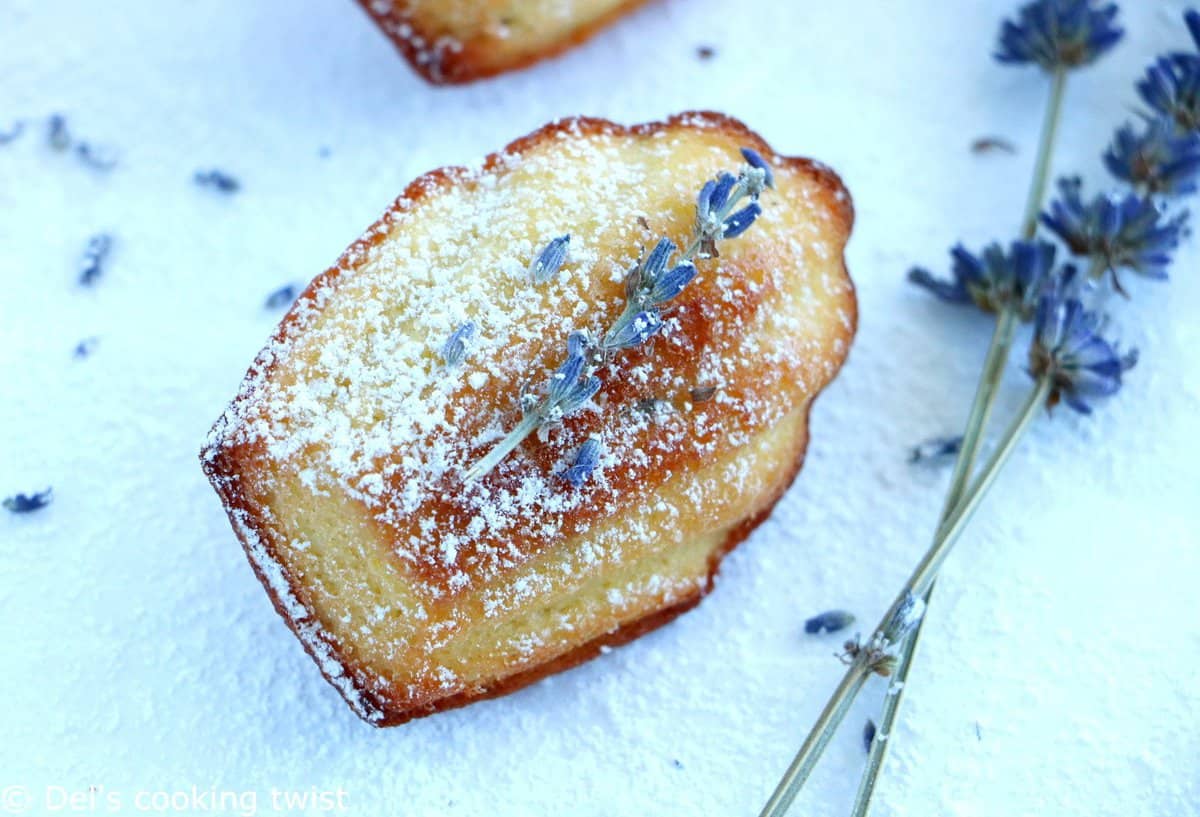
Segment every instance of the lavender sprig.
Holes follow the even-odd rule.
[[[894,674],[880,722],[881,735],[891,735],[924,619],[914,600],[923,599],[926,608],[943,562],[1032,421],[1058,399],[1080,410],[1090,409],[1093,397],[1115,393],[1137,356],[1123,355],[1099,333],[1103,323],[1076,298],[1077,277],[1069,265],[1047,275],[1044,284],[1020,294],[1041,299],[1034,315],[1035,333],[1029,361],[1035,387],[973,482],[970,478],[1012,345],[1014,322],[1029,300],[1017,297],[1013,286],[998,304],[983,296],[981,306],[999,306],[997,320],[940,523],[932,543],[869,640],[847,642],[848,669],[762,812],[763,817],[776,817],[785,813],[870,674]],[[1115,25],[1116,7],[1068,0],[1043,0],[1023,6],[1018,23],[1006,23],[1001,34],[1000,61],[1038,63],[1052,73],[1052,88],[1022,230],[1022,241],[1034,241],[1048,177],[1049,163],[1068,69],[1094,60],[1121,36]],[[1078,202],[1067,202],[1055,218],[1067,234],[1087,233],[1094,218],[1097,234],[1135,239],[1119,257],[1147,262],[1174,238],[1161,232],[1163,222],[1145,217],[1145,207],[1128,205],[1090,213],[1080,197]],[[999,263],[1000,274],[990,271],[984,261],[964,253],[954,280],[940,282],[927,273],[916,274],[917,282],[949,301],[978,303],[968,284],[986,297],[993,289],[978,286],[979,281],[1010,283],[1015,278]],[[873,741],[852,814],[865,817],[889,740]],[[1187,168],[1160,161],[1144,175],[1161,181],[1143,184],[1156,194],[1169,195],[1186,187]],[[1200,42],[1200,15],[1189,11],[1186,21]]]
[[[996,446],[995,452],[970,487],[953,479],[942,521],[929,554],[917,569],[936,564],[980,502],[1000,470],[1036,416],[1061,399],[1081,412],[1090,412],[1093,398],[1112,395],[1121,387],[1124,373],[1136,363],[1136,352],[1122,355],[1115,345],[1101,335],[1105,319],[1084,305],[1083,294],[1097,294],[1097,287],[1086,288],[1069,263],[1050,276],[1039,300],[1029,358],[1034,384],[1024,406]],[[1124,257],[1152,265],[1173,249],[1186,215],[1161,223],[1158,209],[1149,210],[1146,198],[1109,196],[1106,204],[1095,200],[1089,209],[1078,196],[1050,217],[1075,254],[1091,255],[1093,276],[1101,273],[1117,253],[1110,252],[1118,236],[1124,240]],[[882,734],[891,735],[921,631],[922,618],[897,655],[896,682],[885,697],[880,727]],[[867,765],[856,798],[851,817],[866,817],[888,742],[878,741],[870,749]],[[1200,13],[1189,11],[1184,17],[1200,46]],[[937,570],[929,569],[931,577],[925,597],[928,602]],[[994,400],[999,378],[991,386],[987,402]],[[1004,344],[1002,358],[1007,358],[1010,342]],[[1113,287],[1120,292],[1120,284],[1113,275]],[[958,464],[969,459],[966,449]],[[1157,192],[1172,193],[1167,187]],[[1067,180],[1066,188],[1076,186]]]
[[[524,417],[517,426],[483,457],[464,473],[464,482],[470,482],[488,473],[536,430],[559,423],[566,417],[586,405],[601,387],[601,380],[588,370],[591,342],[584,332],[574,332],[569,336],[567,357],[543,385],[540,399],[532,393],[523,393],[520,401]]]
[[[663,236],[650,253],[629,270],[625,278],[625,307],[611,326],[596,341],[582,331],[572,332],[568,337],[566,358],[537,394],[524,391],[520,398],[523,419],[505,437],[462,474],[465,483],[485,476],[534,432],[553,425],[585,406],[602,386],[596,374],[601,363],[611,360],[618,352],[640,346],[664,329],[663,306],[680,295],[697,274],[694,260],[717,257],[717,242],[742,235],[762,212],[756,199],[775,183],[767,160],[751,148],[741,149],[746,163],[737,176],[724,172],[704,184],[698,196],[692,238],[677,260],[671,262],[679,248],[669,239]],[[553,240],[531,264],[530,275],[535,281],[552,276],[565,260],[569,235]]]

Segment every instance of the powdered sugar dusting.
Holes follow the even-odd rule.
[[[762,469],[751,447],[760,434],[796,412],[832,377],[843,354],[849,290],[835,245],[844,239],[844,216],[812,196],[826,182],[802,165],[780,170],[780,187],[763,198],[765,213],[747,237],[723,243],[721,257],[700,262],[700,275],[667,314],[665,331],[645,348],[619,354],[599,370],[605,386],[586,410],[528,441],[488,478],[464,485],[461,474],[516,422],[518,396],[527,385],[541,383],[559,362],[572,329],[600,336],[622,307],[623,273],[663,232],[682,244],[691,228],[694,195],[707,178],[738,165],[738,137],[723,133],[724,121],[693,114],[673,128],[635,137],[594,123],[567,121],[530,146],[496,156],[480,171],[456,170],[426,178],[304,295],[285,321],[286,331],[260,355],[237,400],[215,428],[206,455],[212,468],[221,450],[253,450],[250,470],[240,466],[252,503],[280,502],[274,475],[297,474],[309,507],[352,501],[389,546],[385,556],[423,606],[483,588],[483,613],[499,621],[517,614],[550,587],[567,583],[582,587],[629,552],[658,548],[689,527],[715,531],[738,520]],[[451,644],[466,620],[458,614],[403,636],[387,611],[357,631],[353,612],[337,617],[354,639],[382,656],[395,656],[398,642],[431,656]],[[549,238],[565,232],[572,234],[568,261],[550,281],[536,285],[528,275],[530,261]],[[560,476],[576,448],[591,435],[604,439],[603,456],[589,481],[575,489]],[[468,321],[476,328],[466,356],[449,366],[438,352],[451,333]],[[638,591],[676,600],[686,587],[652,582]],[[444,665],[429,657],[428,682],[445,688]],[[575,555],[549,556],[566,542],[582,543]],[[525,656],[549,640],[509,644]],[[701,385],[712,389],[711,399],[696,404],[690,396]],[[677,481],[678,500],[664,500],[662,485]],[[620,514],[627,522],[615,527],[597,524]],[[710,462],[718,469],[701,477],[698,464]],[[844,320],[832,320],[831,302]]]

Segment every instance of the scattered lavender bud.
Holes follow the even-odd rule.
[[[290,306],[295,300],[299,293],[299,288],[296,284],[290,283],[275,290],[268,295],[264,303],[264,308],[269,309],[280,309]]]
[[[65,117],[59,114],[53,114],[48,121],[47,141],[49,146],[53,149],[61,152],[66,150],[70,147],[72,140],[68,130]]]
[[[98,337],[89,337],[82,340],[74,347],[73,356],[77,359],[83,359],[89,356],[95,348],[98,343]]]
[[[455,329],[443,345],[440,352],[446,366],[451,368],[460,364],[466,357],[470,344],[477,332],[477,325],[472,321],[467,321]]]
[[[232,176],[218,169],[211,169],[207,171],[197,171],[194,175],[194,180],[197,185],[211,187],[222,193],[232,194],[240,190],[240,182]]]
[[[696,48],[696,54],[699,59],[703,61],[707,61],[712,59],[716,53],[715,49],[711,46],[707,45],[701,45]]]
[[[107,234],[98,234],[91,237],[88,242],[81,262],[79,276],[79,284],[91,287],[102,274],[105,261],[110,252],[112,244],[112,238]]]
[[[864,750],[869,753],[876,736],[877,730],[876,725],[872,719],[868,719],[864,726],[862,736]]]
[[[805,632],[809,634],[832,633],[840,631],[850,626],[856,621],[856,617],[851,613],[844,610],[836,609],[821,613],[805,621]]]
[[[24,122],[16,119],[8,131],[0,133],[0,145],[8,144],[16,139],[23,133],[24,127]]]
[[[975,723],[975,733],[978,741],[982,741],[982,732],[980,723],[977,720]]]
[[[550,241],[529,266],[529,274],[535,284],[545,283],[553,278],[566,260],[571,236],[567,234]]]
[[[936,465],[946,463],[959,453],[963,440],[962,436],[948,436],[931,438],[911,448],[908,460],[910,464],[921,464]]]
[[[117,164],[116,155],[110,150],[95,147],[87,142],[81,142],[76,147],[76,154],[85,164],[94,169],[105,171],[113,169]]]
[[[3,507],[13,513],[29,513],[43,508],[49,504],[52,498],[52,488],[48,488],[43,491],[27,495],[23,493],[18,493],[3,500]]]
[[[971,152],[977,154],[983,154],[999,152],[1010,154],[1016,154],[1017,150],[1015,146],[1007,140],[997,137],[982,137],[975,140],[971,146]]]
[[[600,440],[595,437],[589,437],[583,444],[577,452],[571,466],[563,471],[560,476],[575,488],[580,488],[591,475],[598,464],[602,446]]]
[[[689,392],[690,399],[693,404],[705,403],[713,398],[717,391],[717,385],[695,386]]]
[[[677,769],[684,769],[682,762],[675,758],[672,762],[674,767]]]

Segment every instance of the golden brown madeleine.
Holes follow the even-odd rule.
[[[560,53],[584,41],[628,11],[642,4],[647,0],[357,0],[412,65],[427,81],[437,84],[465,83],[523,67]]]
[[[630,129],[592,118],[556,122],[488,157],[482,169],[444,168],[417,179],[375,225],[305,291],[252,366],[234,401],[212,430],[201,458],[254,567],[284,619],[358,714],[385,726],[517,688],[656,627],[697,602],[708,591],[720,558],[754,528],[792,481],[804,457],[810,403],[839,370],[855,330],[856,301],[842,258],[854,214],[839,178],[819,163],[776,155],[746,126],[716,113],[689,113]],[[461,475],[520,419],[518,397],[525,383],[541,383],[561,361],[568,332],[582,328],[601,335],[623,308],[623,274],[662,235],[681,243],[691,236],[697,190],[716,173],[739,166],[741,146],[756,149],[771,164],[777,186],[759,199],[764,212],[744,235],[721,242],[719,258],[697,261],[698,275],[671,304],[663,332],[637,348],[619,353],[597,373],[605,383],[592,405],[526,442],[486,477],[465,483]],[[571,233],[568,263],[547,283],[532,283],[528,264],[551,238]],[[600,467],[578,488],[560,476],[583,441],[593,434],[605,440]],[[448,337],[468,320],[478,331],[462,363],[448,367],[439,352]]]

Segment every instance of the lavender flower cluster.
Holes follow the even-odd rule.
[[[518,402],[524,419],[503,439],[464,474],[464,481],[478,479],[497,465],[531,433],[557,424],[589,403],[602,386],[597,374],[602,364],[611,361],[618,352],[641,346],[664,329],[663,307],[680,295],[697,274],[695,259],[715,257],[717,242],[741,236],[763,212],[757,198],[775,183],[771,168],[764,158],[750,147],[740,150],[746,163],[737,175],[725,172],[706,182],[698,194],[692,238],[682,251],[668,238],[662,237],[651,251],[628,270],[624,280],[625,306],[616,320],[598,339],[581,330],[569,333],[566,358],[538,390],[523,390]],[[534,285],[550,281],[568,260],[570,237],[569,233],[551,240],[530,263],[528,273]],[[559,475],[576,489],[582,485],[599,463],[602,447],[600,440],[591,436],[574,455],[572,464]],[[464,324],[451,335],[442,348],[442,356],[449,367],[460,363],[475,332],[474,324]]]
[[[1178,207],[1178,199],[1200,188],[1200,10],[1185,11],[1184,19],[1197,48],[1194,52],[1173,52],[1154,61],[1136,88],[1147,109],[1139,114],[1139,122],[1122,125],[1102,159],[1107,170],[1129,189],[1085,197],[1080,178],[1060,178],[1057,197],[1039,219],[1075,259],[1055,266],[1056,245],[1031,235],[1004,247],[996,242],[976,255],[959,244],[951,252],[953,263],[948,281],[920,268],[910,271],[909,279],[948,303],[971,304],[989,312],[1011,311],[1034,325],[1028,365],[1031,376],[1051,379],[1050,406],[1061,400],[1082,413],[1090,413],[1092,399],[1118,392],[1124,373],[1136,363],[1136,353],[1123,354],[1102,335],[1106,319],[1098,308],[1109,284],[1113,292],[1129,297],[1119,273],[1126,271],[1149,279],[1164,280],[1176,249],[1188,232],[1189,214]],[[1121,40],[1116,5],[1099,5],[1092,0],[1037,0],[1022,7],[1016,19],[1003,23],[996,59],[1006,64],[1035,64],[1054,74],[1092,63]]]

